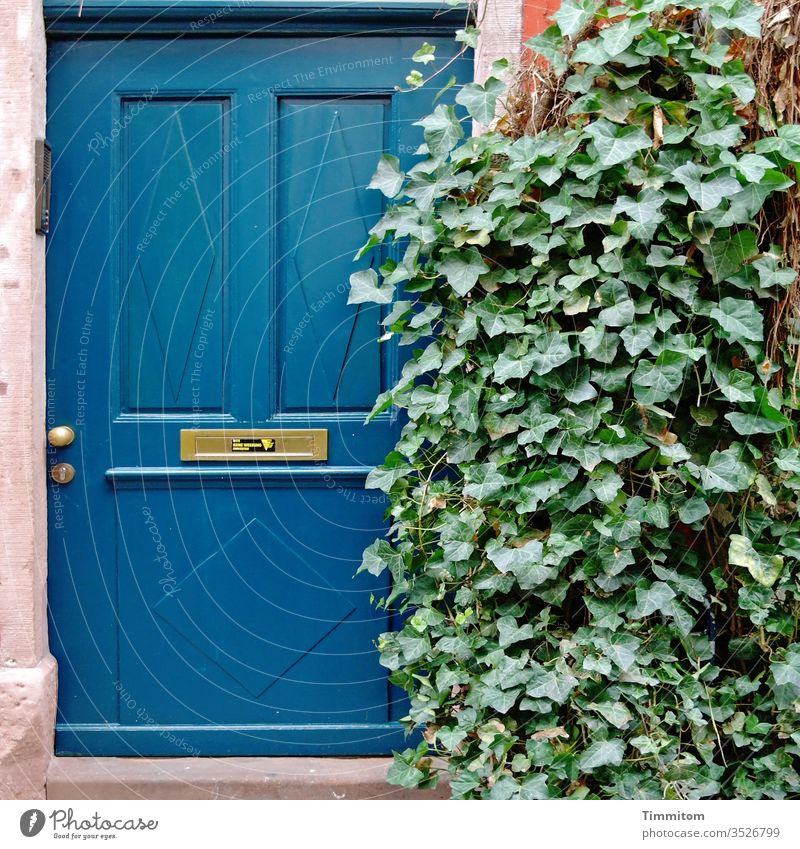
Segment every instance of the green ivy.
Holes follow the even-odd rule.
[[[422,122],[425,158],[404,174],[397,159],[383,156],[372,185],[394,200],[363,251],[390,244],[397,260],[353,275],[351,301],[390,304],[385,333],[414,348],[397,385],[378,399],[373,415],[394,405],[408,414],[397,448],[367,481],[390,495],[391,532],[366,550],[362,569],[392,573],[393,591],[381,604],[403,611],[398,629],[380,638],[381,662],[410,696],[409,729],[423,727],[423,743],[396,756],[389,780],[408,787],[430,787],[445,768],[455,798],[777,798],[800,797],[800,641],[797,405],[777,387],[790,384],[794,363],[765,358],[765,314],[796,277],[760,222],[775,193],[786,191],[800,157],[800,127],[784,126],[765,139],[752,125],[754,86],[739,58],[742,37],[757,37],[761,8],[748,0],[625,0],[608,7],[589,0],[564,0],[551,27],[531,41],[572,101],[564,125],[515,140],[497,131],[465,139],[463,115],[442,102]],[[490,122],[503,87],[492,79],[463,87],[456,100],[480,123]]]

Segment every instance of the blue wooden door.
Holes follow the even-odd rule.
[[[374,652],[375,637],[391,624],[370,602],[387,588],[371,576],[353,577],[363,548],[383,531],[386,503],[364,487],[364,477],[396,440],[396,423],[388,413],[364,428],[365,412],[396,371],[397,350],[377,343],[381,313],[374,305],[346,306],[352,256],[383,207],[379,192],[364,192],[380,151],[393,151],[406,161],[422,139],[413,121],[430,109],[429,92],[397,95],[393,89],[421,38],[405,37],[102,40],[53,43],[50,53],[48,136],[54,151],[53,227],[47,248],[48,426],[68,424],[77,432],[73,445],[50,450],[50,463],[72,463],[76,477],[50,490],[49,582],[51,645],[59,663],[58,753],[107,755],[338,754],[383,753],[403,743],[396,721],[402,711]],[[327,431],[328,455],[324,462],[182,462],[181,430],[222,428],[314,429]]]

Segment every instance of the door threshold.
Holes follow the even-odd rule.
[[[407,790],[386,784],[386,774],[392,758],[240,757],[195,757],[173,758],[121,757],[54,757],[50,762],[47,775],[46,796],[48,800],[130,800],[209,800],[213,799],[274,800],[375,800],[444,799],[449,798],[449,790],[444,782],[434,791]]]

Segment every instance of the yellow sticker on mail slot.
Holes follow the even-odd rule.
[[[232,437],[231,451],[257,453],[271,452],[275,450],[275,440],[271,438],[250,437]]]

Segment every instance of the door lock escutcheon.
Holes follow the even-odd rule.
[[[51,428],[48,432],[47,436],[49,444],[54,447],[65,447],[71,444],[75,438],[75,434],[72,428],[65,425]]]
[[[52,480],[59,484],[66,484],[71,482],[75,476],[76,472],[75,468],[70,463],[58,463],[51,468],[50,475]]]

